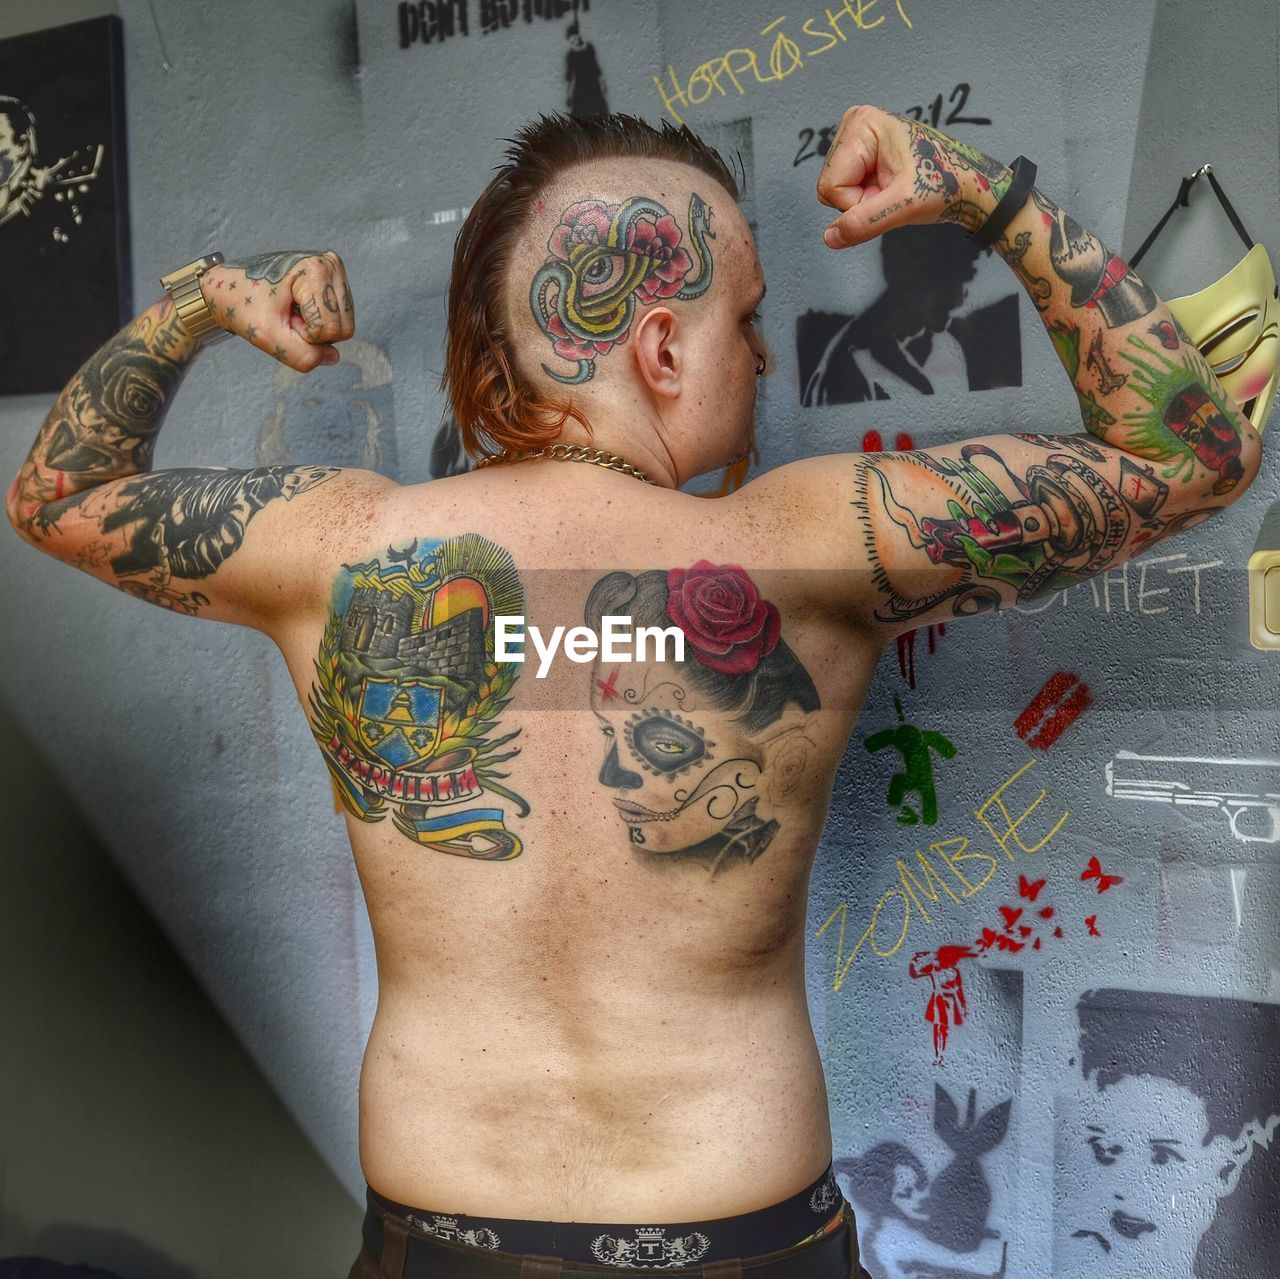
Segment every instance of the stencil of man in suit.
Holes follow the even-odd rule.
[[[566,57],[565,79],[569,86],[567,102],[569,113],[574,115],[605,114],[609,112],[604,75],[599,63],[594,45],[583,38],[576,17],[566,32],[570,47]]]
[[[898,227],[879,240],[885,289],[856,315],[809,311],[796,322],[802,406],[896,399],[933,393],[949,384],[969,391],[1021,384],[1021,358],[1016,295],[1012,292],[966,314],[961,312],[984,251],[974,247],[957,227]]]

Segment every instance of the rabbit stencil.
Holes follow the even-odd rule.
[[[991,1205],[991,1186],[980,1161],[1005,1139],[1013,1099],[1007,1099],[975,1119],[976,1088],[969,1089],[965,1118],[962,1124],[955,1101],[941,1085],[935,1085],[934,1131],[952,1153],[952,1160],[937,1174],[919,1208],[923,1219],[917,1226],[926,1237],[956,1252],[973,1252],[986,1239],[1000,1236],[986,1225]]]

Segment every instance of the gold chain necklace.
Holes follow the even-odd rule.
[[[473,465],[476,470],[499,463],[511,463],[540,458],[590,463],[604,467],[638,479],[642,482],[656,486],[656,482],[643,471],[635,467],[619,455],[581,445],[555,443],[536,450],[519,452],[509,450],[481,456]]]

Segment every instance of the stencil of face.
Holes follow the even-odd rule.
[[[7,187],[18,184],[28,172],[30,160],[26,139],[17,132],[9,115],[0,111],[0,186]]]
[[[927,1178],[915,1169],[904,1164],[898,1164],[894,1169],[894,1185],[892,1193],[892,1201],[905,1217],[915,1220],[926,1220],[925,1214],[921,1210],[921,1204],[927,1188]]]
[[[9,116],[0,112],[0,177],[4,176],[16,161],[18,154],[18,141]]]
[[[327,465],[376,468],[379,455],[378,440],[387,411],[391,408],[390,386],[367,386],[364,372],[357,363],[344,361],[336,365],[320,368],[284,390],[284,449],[288,460],[319,459]]]
[[[1207,1143],[1208,1118],[1202,1098],[1181,1085],[1159,1077],[1143,1076],[1124,1079],[1100,1091],[1086,1091],[1081,1098],[1075,1131],[1066,1134],[1068,1161],[1072,1172],[1071,1201],[1063,1206],[1067,1253],[1075,1260],[1061,1272],[1068,1275],[1105,1275],[1109,1279],[1145,1279],[1152,1274],[1191,1274],[1197,1245],[1216,1215],[1218,1200],[1233,1190],[1239,1168],[1248,1158],[1248,1149],[1220,1134]]]
[[[704,699],[681,682],[678,665],[597,664],[593,673],[592,703],[604,740],[605,754],[598,781],[613,792],[612,803],[631,843],[655,854],[687,850],[717,835],[739,807],[752,795],[761,769],[756,761],[745,757],[741,736],[730,716],[707,705]]]

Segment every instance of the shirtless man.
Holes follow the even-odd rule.
[[[469,450],[502,455],[473,473],[406,488],[372,473],[316,467],[148,472],[155,433],[198,344],[168,300],[157,303],[89,360],[57,401],[8,497],[10,521],[33,545],[141,598],[194,615],[258,627],[278,644],[341,798],[376,942],[380,994],[360,1087],[361,1163],[370,1187],[363,1246],[351,1275],[533,1275],[663,1268],[722,1275],[842,1277],[859,1273],[851,1214],[833,1180],[826,1092],[803,983],[807,884],[836,769],[884,645],[905,629],[1027,601],[1115,565],[1233,502],[1259,470],[1260,441],[1155,294],[1024,176],[920,123],[861,106],[845,112],[817,191],[839,215],[824,235],[835,251],[908,223],[952,222],[990,233],[1036,304],[1075,385],[1088,433],[1056,436],[1057,423],[1030,415],[1027,431],[908,452],[822,456],[776,468],[719,501],[679,493],[689,478],[746,456],[766,349],[757,327],[764,276],[730,173],[693,137],[619,118],[529,126],[459,233],[450,298],[448,389]],[[212,266],[197,283],[216,323],[302,372],[332,360],[355,329],[351,296],[337,255],[295,250]],[[640,626],[666,633],[637,661]],[[504,658],[521,617],[525,662]]]

